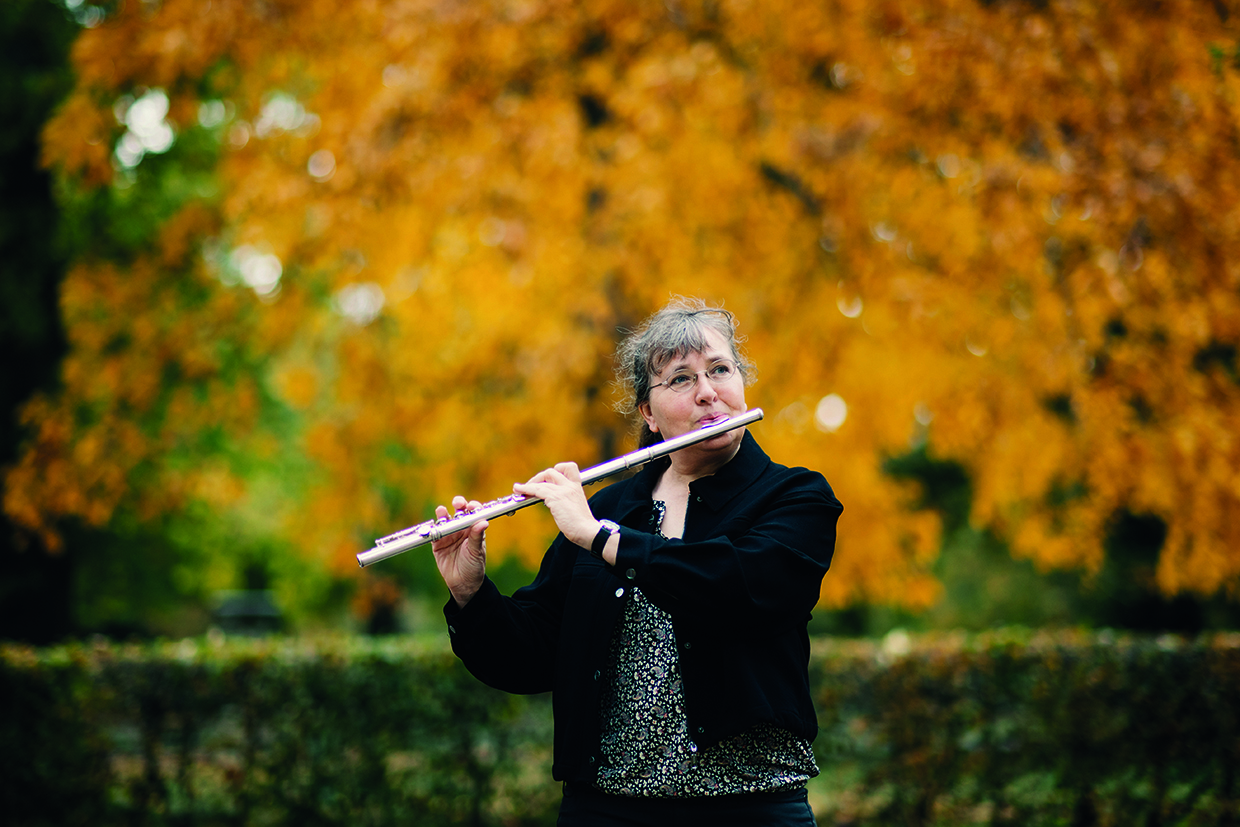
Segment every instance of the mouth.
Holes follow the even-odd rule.
[[[698,423],[699,428],[705,428],[719,424],[731,418],[728,414],[720,413],[718,414],[713,414],[702,419]]]

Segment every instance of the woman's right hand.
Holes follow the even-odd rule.
[[[440,572],[456,604],[462,608],[468,603],[481,587],[485,574],[486,560],[485,531],[489,523],[485,519],[469,527],[445,536],[431,545]],[[466,501],[464,497],[458,496],[452,500],[452,508],[457,515],[471,512],[481,507],[481,503],[477,501]],[[436,518],[442,520],[448,516],[448,509],[441,505],[436,508]]]

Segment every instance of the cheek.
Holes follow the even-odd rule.
[[[651,417],[662,430],[674,427],[675,423],[687,417],[687,412],[690,407],[684,404],[685,398],[693,396],[690,394],[666,394],[671,398],[661,400],[660,404],[651,406]]]

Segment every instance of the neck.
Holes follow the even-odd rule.
[[[709,454],[705,456],[694,454],[691,448],[679,451],[669,456],[671,465],[664,473],[664,480],[679,482],[685,485],[697,479],[712,475],[734,458],[738,452],[743,442],[743,434],[726,451]]]

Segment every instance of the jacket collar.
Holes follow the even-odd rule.
[[[690,483],[690,496],[698,498],[713,511],[717,512],[736,496],[755,482],[772,461],[747,429],[744,435],[740,449],[732,459],[713,474],[698,479]],[[650,463],[635,476],[622,497],[619,511],[623,518],[629,516],[638,509],[643,509],[643,514],[648,513],[653,491],[663,473],[670,465],[670,458],[665,456]]]

